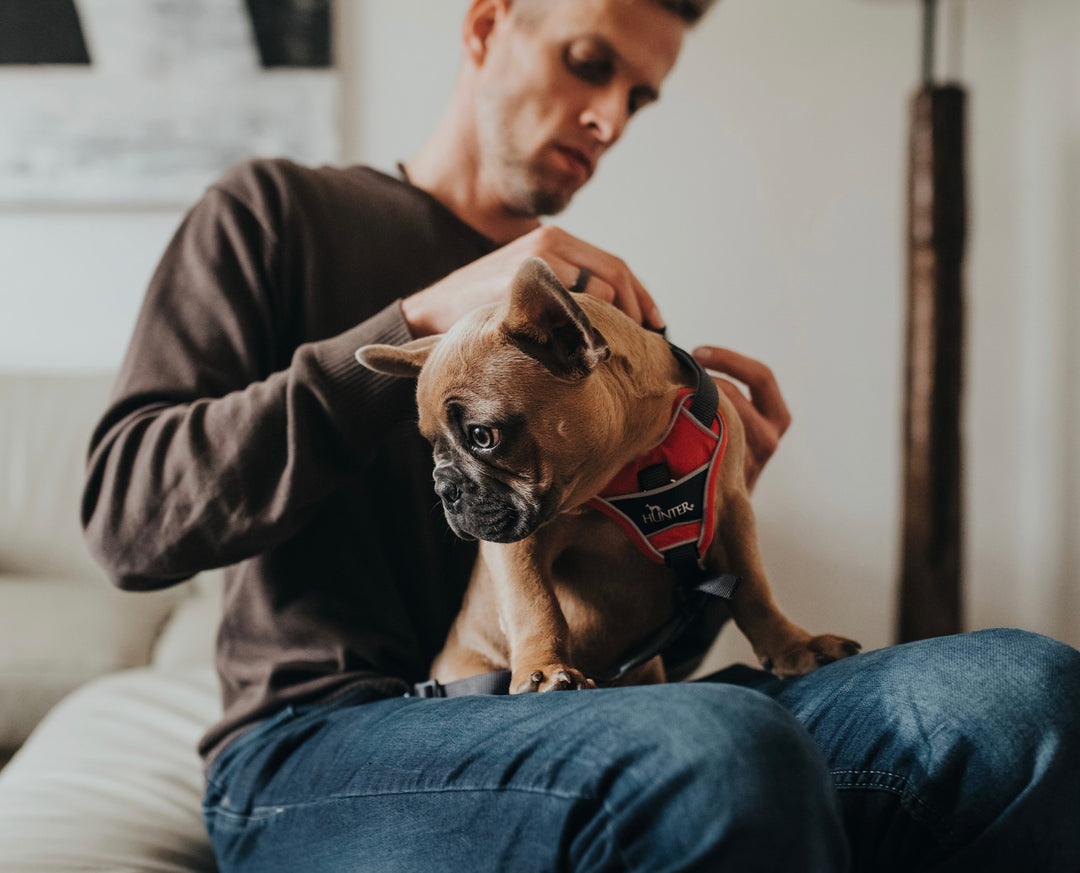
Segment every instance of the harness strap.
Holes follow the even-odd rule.
[[[448,698],[473,695],[505,695],[509,693],[511,671],[494,671],[487,673],[479,674],[444,684],[435,679],[430,679],[413,685],[413,691],[404,696],[423,698]]]
[[[667,464],[662,462],[643,468],[638,474],[638,484],[641,491],[651,491],[668,485],[671,481],[671,477],[670,470]]]
[[[688,411],[707,428],[711,426],[719,406],[719,390],[714,382],[692,355],[676,345],[669,343],[669,347],[677,359],[695,373],[696,381],[695,393]]]
[[[695,373],[696,383],[694,393],[687,411],[692,415],[707,429],[710,429],[719,409],[719,396],[717,386],[692,356],[679,347],[669,343],[669,347],[676,358]],[[638,473],[639,488],[643,491],[651,491],[669,484],[670,474],[666,464],[661,463],[644,468]]]
[[[630,651],[613,675],[601,681],[614,682],[633,669],[644,664],[663,651],[686,630],[697,614],[714,599],[730,600],[742,578],[732,574],[724,573],[701,578],[692,588],[680,587],[677,591],[678,603],[673,617],[653,635]]]

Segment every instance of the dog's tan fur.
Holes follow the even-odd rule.
[[[585,505],[620,469],[661,442],[679,389],[695,384],[659,335],[646,331],[614,307],[586,295],[569,295],[542,261],[531,260],[520,271],[508,302],[477,310],[442,337],[419,340],[403,347],[368,346],[357,357],[375,371],[418,376],[417,399],[422,433],[436,446],[436,478],[450,470],[467,486],[497,485],[515,507],[542,508],[534,527],[515,541],[481,541],[478,560],[460,612],[432,669],[432,677],[445,682],[496,669],[510,669],[512,692],[591,687],[614,673],[622,655],[667,623],[674,608],[675,579],[672,571],[647,559],[612,520]],[[728,609],[763,664],[780,676],[798,675],[859,650],[857,644],[836,635],[813,636],[787,619],[773,601],[761,559],[744,474],[745,437],[739,416],[722,391],[719,404],[728,428],[728,445],[716,487],[717,533],[705,559],[708,569],[738,574],[742,581]],[[483,425],[517,421],[512,439],[491,459],[462,444],[463,422]],[[484,507],[457,504],[447,510],[452,525],[485,528]],[[619,679],[620,684],[665,681],[659,656]]]

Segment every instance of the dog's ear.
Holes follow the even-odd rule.
[[[358,362],[369,369],[380,373],[393,376],[416,378],[434,348],[442,338],[437,335],[418,339],[400,346],[377,344],[365,346],[356,351],[355,356]]]
[[[512,283],[509,310],[502,324],[502,330],[517,347],[540,362],[559,378],[573,380],[585,377],[600,363],[610,357],[610,351],[603,336],[591,324],[582,308],[560,282],[546,262],[534,256],[522,264]]]

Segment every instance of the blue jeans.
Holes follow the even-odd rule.
[[[222,871],[521,873],[529,871],[876,871],[1080,871],[1080,653],[1063,644],[1022,631],[983,631],[874,651],[827,666],[805,677],[782,681],[746,667],[733,667],[707,680],[670,685],[498,697],[364,701],[362,692],[328,704],[288,709],[231,743],[209,770],[205,818]]]

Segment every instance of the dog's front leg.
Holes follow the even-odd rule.
[[[720,534],[710,553],[710,563],[721,564],[741,577],[742,581],[728,606],[736,624],[752,645],[755,654],[765,668],[782,677],[805,674],[825,664],[857,653],[861,648],[858,643],[834,634],[813,635],[787,618],[774,601],[758,548],[753,511],[748,497],[741,493],[726,495]]]
[[[514,693],[590,688],[596,685],[571,664],[569,627],[550,582],[550,566],[536,535],[522,541],[508,544],[481,543],[491,573],[498,604],[499,620],[506,638],[512,675],[510,689]]]

